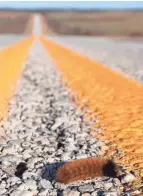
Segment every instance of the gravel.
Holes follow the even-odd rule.
[[[48,56],[41,44],[37,41],[35,41],[30,51],[27,59],[25,63],[25,69],[22,79],[18,82],[18,86],[15,95],[10,102],[9,109],[9,114],[8,121],[3,124],[3,128],[6,133],[6,139],[2,138],[0,145],[1,149],[0,164],[0,196],[31,196],[35,195],[42,196],[50,195],[49,196],[71,195],[73,196],[84,195],[121,195],[122,190],[123,188],[119,180],[106,177],[87,180],[83,182],[66,185],[61,184],[55,181],[55,175],[58,167],[68,160],[78,159],[82,157],[88,157],[92,156],[99,157],[101,147],[104,143],[95,139],[90,136],[90,122],[85,121],[83,117],[71,100],[70,90],[68,89],[61,83],[60,74],[56,72],[56,69],[52,61]]]
[[[131,77],[141,82],[143,82],[143,65],[142,67],[143,59],[143,41],[138,42],[128,41],[120,41],[108,39],[100,37],[76,36],[52,36],[47,38],[50,39],[57,42],[57,43],[61,43],[65,46],[75,51],[76,52],[80,53],[87,57],[103,64],[112,68],[113,69],[125,74],[127,77]]]

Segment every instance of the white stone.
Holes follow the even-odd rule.
[[[121,179],[121,183],[124,184],[125,183],[129,183],[135,181],[136,177],[132,174],[128,174],[126,175]]]
[[[21,182],[20,178],[19,178],[15,176],[8,178],[7,183],[10,183],[14,185],[15,184],[18,182],[20,183]]]
[[[38,190],[37,189],[36,181],[32,180],[33,179],[29,179],[25,181],[25,185],[28,191],[28,189],[34,190]]]
[[[33,152],[32,151],[31,149],[27,149],[23,152],[23,156],[26,160],[27,159],[31,157]]]
[[[83,159],[89,157],[89,155],[84,154],[82,155],[77,155],[76,158],[79,159]]]
[[[49,194],[48,195],[49,191],[47,189],[43,191],[38,194],[40,196],[48,196]]]
[[[35,192],[31,191],[22,191],[24,192],[20,195],[23,196],[34,196]]]
[[[56,122],[51,128],[52,131],[54,131],[60,126],[63,124],[63,121],[58,121],[60,122]]]
[[[23,194],[23,190],[21,190],[18,188],[19,189],[15,189],[10,195],[11,196],[21,196]]]
[[[78,189],[81,193],[92,192],[94,190],[92,185],[90,184],[84,184],[86,185],[79,186]]]
[[[4,189],[6,187],[6,183],[3,179],[0,183],[0,189]]]
[[[66,190],[63,192],[63,196],[80,196],[80,193],[77,191],[70,190]]]
[[[71,158],[69,153],[63,153],[61,159],[64,161],[70,160]]]
[[[98,191],[93,191],[95,192],[92,192],[91,196],[98,196]]]
[[[105,192],[101,195],[104,196],[118,196],[118,193],[117,192],[109,191],[107,192]]]
[[[0,196],[4,196],[2,195],[7,192],[7,190],[3,188],[1,189],[0,187]]]
[[[107,191],[108,190],[112,187],[113,187],[113,183],[107,182],[105,184],[104,182],[104,187]]]
[[[39,187],[41,188],[48,189],[52,189],[53,187],[50,181],[43,179],[39,182]]]

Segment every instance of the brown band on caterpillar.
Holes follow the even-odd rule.
[[[91,158],[80,159],[82,160],[75,160],[71,162],[68,162],[58,168],[56,176],[56,179],[58,182],[66,184],[81,180],[87,180],[85,179],[90,178],[92,179],[96,177],[108,176],[109,177],[117,177],[117,167],[113,161],[111,160],[106,160],[106,159],[90,157]]]

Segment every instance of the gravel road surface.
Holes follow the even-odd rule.
[[[105,144],[92,138],[89,133],[90,131],[90,123],[84,120],[82,115],[76,110],[76,106],[71,102],[70,91],[61,83],[59,73],[56,72],[54,64],[48,56],[41,44],[36,40],[31,49],[25,64],[25,68],[22,80],[19,81],[16,93],[10,103],[8,121],[4,123],[3,128],[6,134],[6,138],[0,138],[0,148],[1,152],[0,161],[1,165],[0,170],[0,196],[32,196],[36,194],[40,196],[47,196],[45,195],[58,196],[62,195],[65,196],[71,195],[72,196],[96,196],[94,195],[114,196],[121,195],[122,190],[122,186],[119,180],[106,177],[94,179],[93,181],[86,181],[79,184],[73,184],[65,186],[55,181],[54,176],[57,168],[66,161],[88,157],[90,156],[99,157],[100,153],[100,147]]]
[[[55,181],[55,174],[58,167],[65,162],[70,160],[91,157],[99,157],[101,154],[101,148],[106,147],[105,143],[95,139],[90,136],[90,122],[84,120],[83,116],[78,110],[71,100],[70,90],[65,87],[61,82],[60,78],[60,74],[56,72],[55,66],[40,43],[36,40],[31,48],[25,64],[25,69],[22,78],[18,83],[17,89],[15,95],[11,100],[9,106],[9,110],[8,121],[3,123],[2,128],[5,132],[5,137],[0,138],[0,196],[78,196],[120,196],[123,189],[122,183],[128,184],[134,177],[131,173],[120,180],[106,177],[101,178],[97,178],[91,181],[89,180],[79,183],[70,184],[66,186]],[[71,48],[91,58],[101,62],[138,79],[143,81],[143,68],[141,68],[143,44],[120,43],[109,40],[81,37],[67,37],[52,37],[49,38]],[[11,37],[1,36],[0,49],[8,45],[16,42],[27,37],[24,36],[16,36],[12,35]],[[33,27],[33,34],[40,34],[40,26],[39,17],[35,15],[35,27]],[[141,192],[128,189],[123,195],[131,196],[134,193],[139,193]]]
[[[143,61],[143,42],[120,41],[102,38],[89,37],[83,36],[48,36],[47,38],[57,42],[57,43],[61,43],[65,46],[94,60],[100,62],[105,65],[109,66],[114,69],[127,75],[128,76],[133,78],[141,82],[143,82],[143,65],[142,67]]]

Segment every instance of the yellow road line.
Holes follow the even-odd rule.
[[[129,165],[135,168],[142,168],[143,152],[143,89],[143,85],[139,83],[132,79],[126,78],[124,75],[114,71],[107,67],[89,59],[66,48],[58,44],[48,40],[40,36],[40,39],[46,49],[53,59],[56,64],[58,69],[63,73],[64,78],[67,82],[69,87],[79,94],[77,101],[78,104],[81,104],[81,99],[86,97],[89,108],[97,118],[100,123],[93,128],[100,126],[99,127],[104,131],[104,135],[103,139],[108,139],[110,142],[110,146],[118,146],[119,150],[126,155],[120,162],[125,165]],[[97,136],[93,130],[92,134]],[[136,164],[136,159],[138,160],[138,164]]]
[[[33,41],[33,36],[31,36],[24,40],[14,44],[0,51],[0,94],[0,119],[6,118],[7,116],[7,114],[8,102],[12,95],[14,91],[16,84],[16,82],[19,77],[22,70],[22,64],[24,61],[27,55],[29,48],[31,45]]]

